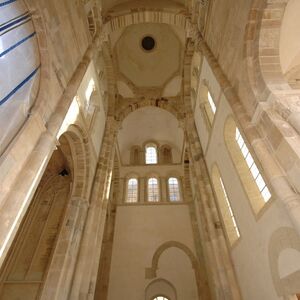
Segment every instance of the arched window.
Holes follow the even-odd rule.
[[[254,158],[251,154],[245,140],[242,135],[235,122],[232,118],[229,118],[226,123],[224,132],[225,136],[225,140],[230,154],[246,192],[252,207],[255,214],[258,214],[264,206],[271,198],[271,194],[261,174],[257,165],[254,160]]]
[[[126,202],[130,203],[134,203],[138,201],[138,180],[136,178],[132,178],[128,180],[127,193],[127,197]]]
[[[95,83],[93,78],[92,77],[89,81],[88,85],[85,91],[85,104],[87,110],[89,107],[92,94],[95,90]]]
[[[213,185],[217,199],[218,205],[223,221],[223,222],[226,232],[227,237],[231,245],[232,245],[240,238],[240,234],[233,212],[225,187],[218,168],[215,164],[212,170],[212,179]]]
[[[214,118],[217,109],[213,98],[207,87],[205,82],[200,90],[200,108],[203,114],[209,129],[211,128]]]
[[[172,157],[172,148],[168,145],[164,145],[160,147],[160,154],[159,156],[161,165],[162,164],[171,164],[173,160]]]
[[[149,179],[148,180],[148,201],[151,202],[158,202],[159,200],[159,192],[158,179],[156,178],[151,178]]]
[[[181,200],[180,197],[179,183],[177,178],[172,177],[168,179],[168,184],[169,196],[169,200],[172,202],[180,201]]]
[[[131,148],[130,155],[130,163],[133,165],[139,165],[140,163],[140,154],[141,150],[140,146],[134,146]]]
[[[245,160],[253,178],[254,179],[259,190],[265,202],[266,202],[271,198],[271,194],[254,161],[252,155],[251,155],[247,146],[238,128],[236,126],[236,133],[235,137],[236,141]]]
[[[169,300],[169,299],[163,296],[158,296],[153,299],[154,300]]]
[[[146,164],[157,164],[157,148],[155,144],[147,144],[146,147],[145,152]]]

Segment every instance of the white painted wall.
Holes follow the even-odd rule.
[[[195,253],[195,249],[189,212],[187,205],[183,204],[171,205],[173,204],[159,205],[142,205],[118,206],[117,210],[115,231],[113,247],[108,300],[118,300],[122,299],[139,300],[145,299],[145,290],[148,285],[153,279],[145,279],[145,269],[151,267],[152,257],[159,246],[168,241],[177,241],[182,243],[188,247]],[[197,300],[197,290],[195,278],[191,263],[187,255],[181,250],[177,248],[170,248],[161,255],[159,262],[158,277],[169,281],[175,288],[177,292],[177,300]]]
[[[262,216],[257,221],[252,211],[250,204],[226,146],[224,138],[224,125],[227,119],[232,113],[231,109],[225,97],[221,96],[211,133],[208,132],[205,126],[201,125],[203,122],[201,113],[195,113],[195,122],[200,125],[197,128],[200,139],[206,141],[202,145],[205,151],[205,159],[210,173],[215,162],[218,166],[241,234],[241,238],[231,251],[232,258],[240,287],[244,300],[271,300],[282,299],[276,293],[274,285],[271,276],[269,263],[268,250],[270,238],[273,232],[281,227],[292,227],[292,226],[287,214],[282,205],[277,199],[272,199],[272,203],[266,209]],[[280,258],[287,260],[280,262],[280,273],[291,272],[290,260],[289,256],[285,255]],[[208,81],[212,80],[212,73],[207,67],[207,63],[203,63],[205,67],[202,72],[201,78]],[[215,83],[214,78],[211,87],[215,86],[218,94],[219,88]]]

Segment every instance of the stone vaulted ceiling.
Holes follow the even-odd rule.
[[[128,27],[122,35],[116,45],[116,52],[119,71],[131,82],[138,87],[158,87],[164,85],[174,74],[179,72],[181,59],[181,46],[180,41],[170,27],[164,24],[141,24]],[[155,48],[151,51],[145,51],[141,45],[141,40],[148,35],[153,37],[156,43]]]

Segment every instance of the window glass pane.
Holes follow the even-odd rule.
[[[259,173],[259,171],[256,165],[257,164],[253,164],[250,170],[254,179],[256,179]]]
[[[212,109],[213,114],[215,114],[216,110],[216,106],[212,98],[210,93],[208,91],[208,101],[210,105],[211,111]]]
[[[148,201],[151,202],[158,202],[159,200],[159,193],[158,180],[155,178],[150,178],[148,181]]]
[[[90,79],[88,86],[85,92],[86,102],[87,108],[89,105],[91,96],[95,88],[95,84],[93,79]]]
[[[251,168],[251,167],[254,162],[254,161],[251,154],[249,152],[246,158],[246,162],[249,168]]]
[[[265,183],[261,175],[260,176],[260,173],[256,179],[256,183],[260,191],[262,191],[265,186]]]
[[[236,126],[235,137],[236,141],[245,159],[247,165],[250,170],[250,171],[263,198],[266,203],[271,197],[270,191],[269,190],[266,186],[266,184],[259,171],[257,167],[251,154],[250,153],[248,148],[245,143],[243,138],[240,133],[239,129]]]
[[[127,202],[132,203],[137,202],[138,200],[138,180],[134,178],[133,178],[128,181]]]
[[[268,188],[265,186],[265,187],[262,191],[261,193],[265,202],[266,202],[271,198],[271,194]]]
[[[176,178],[169,178],[168,182],[169,192],[169,199],[171,202],[180,201],[180,195],[178,179]]]
[[[228,196],[226,191],[221,177],[219,179],[221,184],[222,190],[225,198],[228,211],[228,212],[230,215],[230,217],[232,221],[232,223],[234,227],[235,233],[236,231],[236,236],[239,237],[240,237],[239,229],[238,229],[235,218],[233,214],[233,213],[230,202],[229,201]]]
[[[152,146],[147,146],[146,149],[146,164],[157,164],[157,151],[156,147]]]
[[[247,145],[246,147],[245,143],[241,149],[242,153],[245,159],[245,157],[246,157],[249,151],[248,150]]]

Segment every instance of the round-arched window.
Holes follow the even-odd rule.
[[[170,300],[170,299],[163,296],[158,296],[153,299],[154,300]]]
[[[147,144],[145,148],[145,156],[146,164],[157,164],[157,148],[155,144]]]

